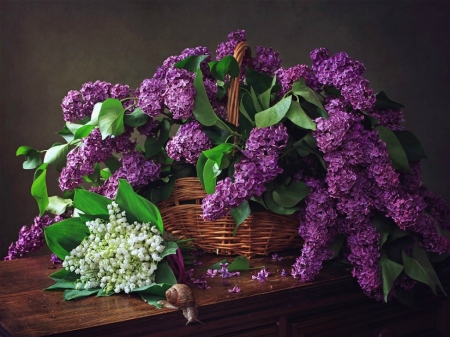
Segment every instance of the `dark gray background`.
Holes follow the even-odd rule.
[[[0,180],[1,184],[0,259],[6,254],[10,242],[17,239],[17,233],[21,226],[32,224],[33,218],[38,212],[37,206],[30,193],[33,172],[22,170],[23,157],[15,157],[15,151],[21,145],[29,145],[39,149],[46,149],[61,138],[54,133],[62,128],[63,122],[60,102],[70,89],[80,89],[83,83],[98,79],[137,87],[143,79],[152,76],[156,67],[168,56],[179,53],[186,47],[205,46],[214,52],[218,43],[224,40],[230,31],[245,28],[250,46],[261,45],[279,50],[285,68],[299,63],[310,64],[309,52],[317,47],[326,47],[332,52],[346,51],[349,55],[363,62],[367,68],[366,75],[375,91],[384,90],[393,99],[405,105],[406,126],[419,137],[429,157],[422,165],[424,183],[450,203],[449,179],[450,163],[448,152],[450,146],[449,125],[450,101],[449,68],[450,42],[450,8],[447,2],[415,1],[167,1],[113,1],[1,1],[1,106],[1,153]],[[57,194],[56,174],[49,176],[50,195]]]

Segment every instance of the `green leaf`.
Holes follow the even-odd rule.
[[[58,282],[45,289],[43,290],[52,290],[71,289],[75,289],[75,281],[79,279],[79,275],[74,272],[71,272],[67,270],[63,269],[62,269],[58,275],[54,278],[53,274],[51,275],[52,279],[56,280]],[[65,271],[66,273],[65,274],[61,273],[61,271]]]
[[[175,67],[180,69],[184,69],[193,73],[194,73],[200,68],[200,64],[209,56],[207,55],[191,55],[193,56],[189,56],[175,64]]]
[[[100,131],[102,135],[102,140],[109,136],[118,136],[124,132],[124,117],[125,111],[120,100],[109,98],[103,102],[100,110],[98,120],[98,124]]]
[[[427,157],[421,144],[417,137],[411,132],[406,130],[398,131],[394,132],[398,139],[402,147],[406,154],[407,158],[409,162],[414,162],[419,161],[422,159],[426,159]]]
[[[430,277],[433,282],[440,288],[443,293],[447,296],[433,267],[430,261],[424,248],[419,245],[417,239],[414,243],[412,253],[412,257],[422,266],[424,270],[426,270]]]
[[[66,256],[70,255],[70,251],[78,246],[89,233],[88,227],[77,217],[69,218],[44,228],[44,233],[47,244],[51,251],[61,259],[65,259]]]
[[[216,184],[216,180],[217,176],[221,173],[221,169],[220,169],[224,156],[232,152],[233,148],[233,144],[227,143],[223,143],[211,149],[201,152],[207,159],[204,165],[203,170],[203,184],[205,189],[208,194],[214,193]],[[205,160],[201,158],[202,162]]]
[[[46,180],[47,167],[48,163],[44,163],[38,168],[36,172],[35,179],[31,187],[31,194],[37,202],[40,216],[43,215],[49,203]]]
[[[70,142],[74,139],[74,135],[69,129],[67,126],[68,125],[64,125],[63,129],[55,133],[57,134],[64,138],[66,142]]]
[[[100,289],[86,290],[77,290],[69,289],[64,291],[63,297],[65,301],[81,298],[93,295],[93,294],[98,293]]]
[[[109,179],[112,175],[112,174],[109,168],[105,168],[100,171],[100,173],[101,177],[105,180]]]
[[[389,109],[395,109],[397,110],[405,107],[401,104],[393,101],[388,98],[384,91],[382,91],[377,94],[376,95],[376,101],[375,108],[378,109],[384,110]]]
[[[203,178],[203,182],[205,190],[207,194],[211,194],[215,192],[216,182],[217,178],[220,174],[221,172],[220,167],[218,163],[210,159],[207,159],[205,165],[204,164]]]
[[[252,98],[251,97],[248,93],[244,92],[241,97],[241,99],[239,109],[242,115],[250,122],[252,126],[255,126],[254,117],[257,111],[254,107]]]
[[[94,105],[93,111],[91,115],[90,120],[87,124],[88,125],[98,126],[98,120],[102,106],[102,102],[99,102]]]
[[[317,144],[317,140],[313,137],[311,132],[308,132],[303,138],[293,144],[293,146],[296,150],[299,155],[303,157],[307,157],[310,153],[316,155],[325,170],[327,169],[325,162],[324,162],[322,153],[318,150]]]
[[[436,288],[434,280],[432,275],[430,275],[430,270],[427,270],[425,266],[421,265],[417,260],[407,255],[403,249],[402,251],[402,255],[404,270],[407,275],[413,279],[426,284],[429,285],[434,294],[436,295]],[[434,269],[432,272],[434,273]]]
[[[89,136],[90,132],[96,127],[94,125],[90,125],[88,124],[81,127],[76,130],[74,135],[74,139],[81,139]]]
[[[309,187],[305,183],[301,182],[291,182],[288,186],[284,185],[277,186],[272,192],[274,201],[283,207],[288,208],[293,207],[299,203],[302,200],[309,194]]]
[[[293,100],[286,115],[287,118],[292,122],[303,129],[316,130],[316,124],[306,113],[301,106],[299,102]]]
[[[155,273],[155,282],[158,284],[167,284],[172,285],[177,283],[176,277],[175,277],[173,272],[169,265],[167,260],[163,260],[158,263],[156,272]],[[160,293],[155,293],[153,294],[157,295]]]
[[[115,171],[121,167],[121,164],[118,159],[113,156],[109,158],[104,162],[108,169],[110,170],[111,174],[114,174]]]
[[[242,256],[237,256],[230,264],[228,267],[228,271],[232,272],[237,271],[244,271],[250,269],[250,265],[248,259]]]
[[[215,125],[214,126],[208,127],[204,127],[202,131],[206,134],[213,144],[217,145],[223,143],[225,143],[230,136],[231,135],[229,131],[228,130],[224,130]]]
[[[47,205],[46,211],[56,215],[60,215],[66,211],[67,207],[71,207],[73,205],[73,201],[70,199],[65,199],[58,196],[52,196],[48,198],[49,202],[48,207]]]
[[[162,308],[162,305],[157,303],[158,301],[162,300],[166,300],[166,297],[164,296],[160,296],[143,293],[139,293],[141,297],[145,302],[158,308]]]
[[[122,211],[126,211],[127,220],[132,224],[135,220],[139,223],[150,223],[153,225],[163,234],[164,230],[162,219],[158,208],[148,200],[136,194],[130,184],[125,180],[119,178],[119,185],[115,199]]]
[[[240,72],[240,68],[238,62],[232,55],[228,55],[224,57],[218,62],[210,62],[209,64],[212,76],[219,80],[224,81],[226,75],[230,75],[232,77],[238,77]]]
[[[268,208],[268,209],[277,214],[288,215],[292,214],[299,210],[301,208],[299,207],[294,207],[286,208],[280,205],[274,200],[272,195],[272,191],[267,191],[263,194],[263,198],[265,203]]]
[[[163,258],[169,255],[171,255],[176,254],[177,248],[178,250],[178,245],[173,241],[167,241],[164,243],[165,247],[164,251],[160,254],[160,257]]]
[[[143,125],[147,123],[149,116],[144,113],[143,112],[141,108],[137,108],[130,114],[125,114],[124,117],[124,124],[131,127],[138,127]]]
[[[34,169],[38,167],[42,164],[42,159],[41,161],[40,155],[38,151],[28,146],[21,146],[17,149],[16,154],[16,156],[23,155],[25,155],[25,160],[23,164],[23,168],[26,169]]]
[[[54,146],[47,150],[45,155],[44,158],[44,163],[51,164],[55,166],[58,170],[63,168],[66,164],[67,155],[69,151],[69,145],[68,143],[66,144],[58,145]]]
[[[245,80],[247,85],[248,85],[254,89],[256,93],[260,94],[264,92],[268,89],[272,87],[273,79],[272,77],[266,74],[263,74],[256,71],[252,69],[247,67],[246,70],[246,76]],[[275,92],[275,89],[271,90]]]
[[[245,220],[250,215],[251,211],[248,201],[244,201],[236,208],[230,210],[230,213],[234,220],[236,224],[236,226],[233,232],[233,235],[236,235],[236,232],[240,224],[242,224]]]
[[[394,132],[389,129],[385,127],[380,125],[375,128],[378,132],[381,140],[386,143],[387,149],[394,169],[410,171],[408,160],[405,152],[402,146]]]
[[[99,194],[80,189],[76,189],[75,192],[73,204],[75,208],[76,208],[84,213],[94,215],[108,215],[107,205],[111,204],[111,200]]]
[[[281,121],[281,119],[285,116],[289,109],[292,100],[292,96],[287,96],[279,101],[279,102],[268,109],[257,113],[255,116],[255,120],[256,124],[259,128],[266,127],[276,124]]]
[[[254,108],[257,111],[255,112],[260,112],[264,110],[261,105],[259,101],[256,93],[252,86],[251,88],[250,86],[250,94]],[[256,114],[255,115],[256,117]]]
[[[201,153],[197,161],[196,168],[197,177],[198,177],[203,187],[205,187],[204,182],[204,175],[203,177],[204,168],[208,159],[203,153]]]
[[[387,297],[393,286],[394,282],[403,270],[403,266],[393,261],[388,259],[386,255],[382,253],[380,258],[380,262],[382,274],[383,291],[384,295],[384,301],[387,302]]]
[[[105,290],[104,289],[100,289],[97,293],[96,297],[107,297],[115,294],[115,292],[113,291],[105,292]]]
[[[194,86],[196,90],[196,95],[194,101],[193,114],[197,121],[206,126],[211,126],[215,124],[218,118],[214,111],[208,98],[202,77],[202,72],[198,68],[196,76],[194,80]]]
[[[83,124],[79,124],[75,123],[66,122],[66,126],[70,131],[72,134],[76,134],[75,133],[79,128],[83,127]]]
[[[154,156],[160,152],[167,141],[169,137],[170,129],[171,127],[169,121],[165,119],[163,119],[159,126],[159,133],[158,138],[154,139],[155,138],[147,138],[144,144],[145,151],[145,155],[146,159],[148,159]]]
[[[341,234],[337,234],[333,242],[331,243],[330,248],[333,252],[333,256],[330,258],[332,259],[338,256],[341,250],[345,240],[345,235]]]
[[[293,94],[296,95],[303,97],[305,100],[313,104],[319,108],[324,111],[326,111],[321,102],[318,94],[313,90],[306,85],[306,81],[304,78],[300,78],[298,81],[294,82],[292,89]]]
[[[70,272],[70,271],[64,268],[62,268],[56,272],[50,275],[50,276],[54,281],[58,281],[65,278]]]

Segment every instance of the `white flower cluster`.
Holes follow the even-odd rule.
[[[130,225],[127,221],[125,211],[121,211],[116,202],[112,202],[108,207],[109,217],[109,222],[99,219],[86,222],[91,234],[83,240],[81,244],[70,252],[70,256],[66,256],[63,267],[80,275],[80,279],[76,282],[76,289],[94,289],[100,287],[106,292],[113,291],[117,293],[121,291],[128,293],[135,288],[153,284],[155,277],[154,273],[157,268],[157,264],[161,259],[160,254],[164,251],[163,240],[158,229],[148,223],[140,224],[136,222]]]

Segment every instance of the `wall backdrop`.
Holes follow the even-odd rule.
[[[64,124],[60,103],[69,90],[79,90],[83,83],[97,79],[137,87],[144,79],[152,76],[156,68],[170,55],[178,54],[186,47],[205,46],[214,51],[218,43],[225,40],[229,31],[245,28],[250,46],[259,45],[279,50],[285,68],[301,63],[310,65],[309,52],[317,47],[326,47],[333,53],[345,51],[352,57],[363,62],[367,69],[365,76],[376,91],[385,90],[391,99],[405,104],[406,127],[418,136],[429,158],[422,163],[423,183],[450,203],[450,128],[449,124],[450,104],[449,58],[450,52],[450,8],[448,2],[414,1],[146,1],[2,1],[1,5],[0,133],[1,137],[0,168],[1,213],[0,230],[0,260],[6,255],[9,244],[17,239],[17,231],[24,225],[30,226],[39,211],[29,192],[34,172],[21,169],[23,157],[15,157],[15,151],[21,145],[29,145],[39,149],[47,149],[60,138],[55,134]],[[58,193],[56,174],[48,178],[51,196]]]

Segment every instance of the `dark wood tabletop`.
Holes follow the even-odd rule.
[[[0,262],[0,336],[28,337],[53,335],[58,336],[262,336],[406,336],[449,336],[449,301],[443,294],[436,296],[425,289],[414,309],[395,302],[385,304],[366,298],[349,270],[326,265],[313,282],[303,283],[290,277],[281,276],[281,269],[289,270],[294,261],[294,256],[276,262],[270,258],[257,258],[249,260],[252,267],[266,266],[271,274],[266,282],[260,283],[250,277],[260,269],[242,272],[240,276],[226,279],[229,285],[225,285],[220,277],[206,279],[211,288],[207,290],[200,289],[194,284],[189,284],[193,290],[198,306],[200,323],[187,325],[181,311],[163,308],[158,309],[144,302],[139,296],[122,294],[105,297],[91,297],[64,302],[61,291],[42,291],[55,282],[48,276],[59,269],[61,265],[53,266],[48,256],[37,256],[18,260]],[[225,257],[206,255],[199,259],[203,265],[195,267],[196,277],[205,272],[202,268],[212,265]],[[441,274],[441,280],[450,294],[450,271],[446,269]],[[236,284],[243,290],[238,293],[227,292]]]

